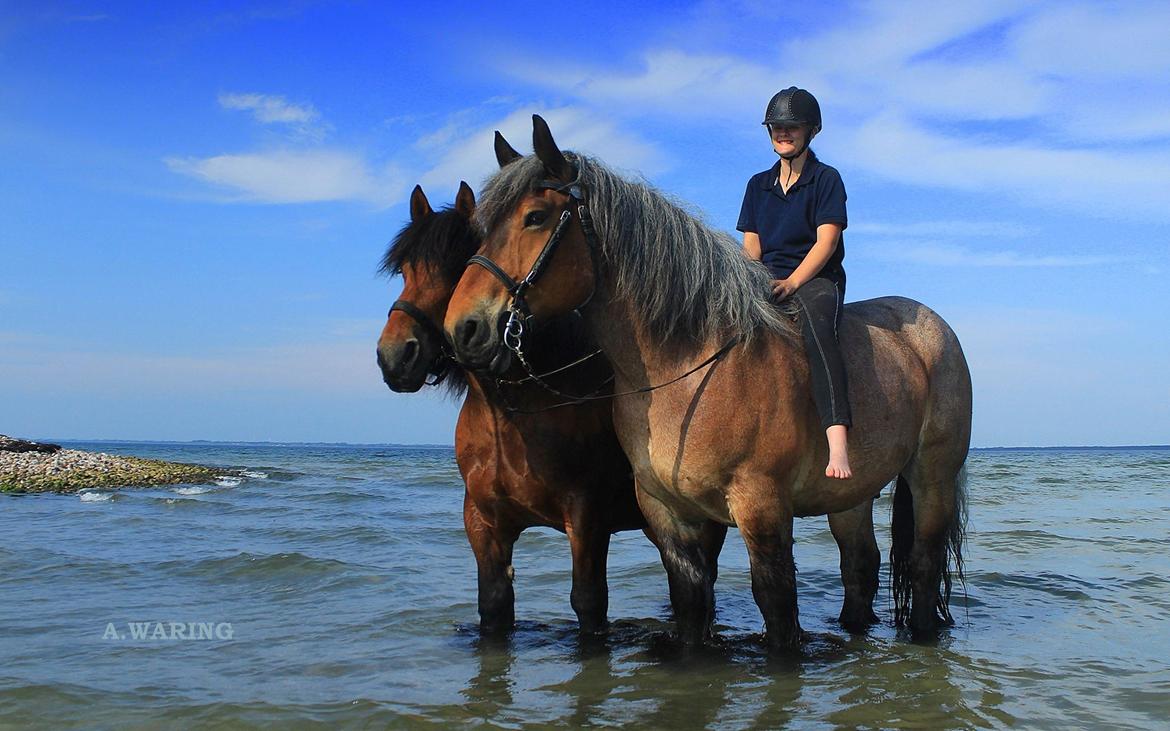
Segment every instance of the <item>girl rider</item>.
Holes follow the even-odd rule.
[[[808,145],[822,127],[819,104],[810,92],[792,86],[774,95],[767,106],[764,121],[779,162],[749,180],[736,229],[744,233],[744,250],[749,257],[763,262],[771,270],[773,298],[778,302],[791,297],[797,306],[810,367],[814,399],[829,443],[829,459],[824,473],[829,477],[844,479],[851,477],[847,451],[847,435],[851,422],[844,365],[838,348],[837,331],[840,324],[846,279],[842,264],[844,253],[842,234],[847,225],[845,189],[838,171],[820,162]]]

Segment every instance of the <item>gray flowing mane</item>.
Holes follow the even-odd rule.
[[[793,323],[770,302],[770,274],[764,266],[745,257],[740,244],[723,232],[716,231],[647,184],[625,180],[594,159],[565,152],[566,156],[581,167],[581,181],[601,246],[603,263],[613,276],[612,290],[628,298],[634,313],[658,347],[687,353],[713,340],[738,336],[747,342],[762,329],[791,335],[796,332]],[[533,154],[505,166],[485,184],[474,218],[485,234],[499,226],[525,195],[535,191],[547,176],[543,163]]]

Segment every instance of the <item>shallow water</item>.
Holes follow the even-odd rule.
[[[841,597],[835,546],[822,518],[798,520],[796,553],[802,626],[813,636],[799,657],[769,658],[762,648],[742,543],[732,530],[723,553],[717,590],[719,643],[701,653],[682,654],[670,643],[665,578],[654,549],[638,532],[615,536],[609,563],[611,633],[601,640],[579,640],[569,602],[569,550],[562,535],[541,528],[523,534],[515,554],[518,631],[505,643],[481,643],[476,632],[474,563],[461,527],[462,488],[450,448],[182,444],[70,443],[74,447],[217,465],[227,477],[215,485],[0,498],[0,725],[101,728],[176,726],[423,726],[471,722],[494,728],[618,724],[652,728],[1162,728],[1170,714],[1170,449],[976,450],[969,460],[970,515],[966,591],[955,609],[958,624],[935,646],[912,645],[892,629],[885,576],[876,609],[884,622],[864,636],[850,636],[834,624]],[[878,544],[888,552],[888,490],[877,504]]]

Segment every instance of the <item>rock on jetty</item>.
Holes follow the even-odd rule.
[[[145,486],[184,483],[204,483],[213,481],[217,475],[214,470],[203,466],[105,454],[60,448],[56,445],[39,444],[0,435],[0,492],[48,492],[73,493],[86,488]]]

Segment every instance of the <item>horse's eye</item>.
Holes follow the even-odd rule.
[[[535,210],[528,213],[525,218],[524,223],[525,227],[538,227],[544,224],[547,219],[547,212],[543,210]]]

